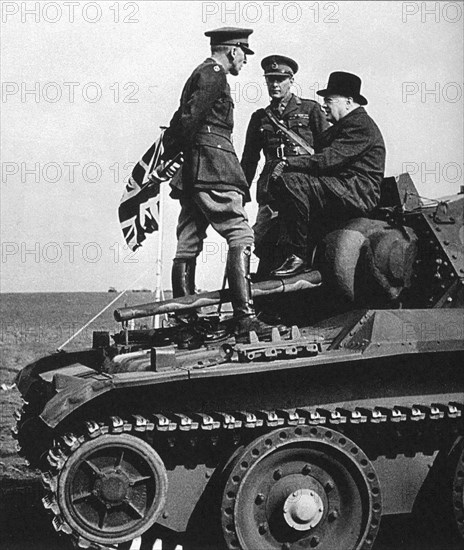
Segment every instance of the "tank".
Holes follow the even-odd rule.
[[[179,538],[171,547],[255,550],[355,550],[372,548],[383,516],[415,512],[447,526],[462,543],[464,539],[464,193],[432,201],[421,201],[408,173],[384,180],[380,207],[371,218],[359,218],[329,230],[314,252],[314,269],[292,279],[255,282],[252,289],[257,305],[272,306],[289,328],[286,335],[274,330],[270,341],[262,341],[252,332],[248,343],[237,343],[230,332],[230,323],[222,313],[201,314],[189,324],[155,329],[133,326],[136,319],[211,306],[229,300],[227,289],[114,311],[122,325],[119,333],[94,332],[93,348],[75,352],[58,352],[26,366],[15,380],[24,400],[15,431],[21,451],[33,468],[40,468],[45,488],[44,505],[50,512],[54,528],[72,538],[77,547],[100,550],[128,545],[156,525]]]

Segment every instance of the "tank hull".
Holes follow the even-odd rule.
[[[215,516],[211,506],[218,508],[218,491],[237,455],[258,438],[280,430],[317,429],[322,433],[334,433],[350,440],[364,453],[375,471],[382,497],[381,515],[409,513],[419,506],[427,486],[430,469],[439,454],[448,454],[463,433],[462,415],[464,410],[464,348],[462,315],[459,309],[437,310],[361,310],[336,317],[314,326],[300,329],[295,345],[304,341],[314,346],[300,356],[286,358],[285,340],[263,345],[264,353],[273,346],[277,354],[250,360],[244,352],[240,357],[216,353],[225,343],[214,345],[217,364],[201,365],[191,352],[165,349],[163,356],[146,349],[108,357],[99,350],[91,350],[69,359],[70,365],[65,368],[61,354],[24,372],[17,385],[26,395],[42,385],[43,407],[31,423],[22,427],[23,439],[42,451],[34,456],[54,473],[48,479],[52,495],[59,502],[59,479],[68,475],[66,463],[89,442],[122,432],[142,439],[154,449],[165,467],[168,488],[162,512],[156,519],[157,523],[180,533],[188,532],[194,538],[201,518]],[[78,443],[73,449],[62,443],[65,433]],[[247,346],[254,354],[262,343]],[[62,517],[61,509],[56,507],[56,517]]]

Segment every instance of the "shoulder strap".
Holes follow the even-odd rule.
[[[275,116],[272,112],[270,106],[265,108],[265,112],[269,119],[283,132],[294,142],[305,150],[311,155],[315,154],[314,153],[314,149],[302,138],[297,134],[280,122]]]

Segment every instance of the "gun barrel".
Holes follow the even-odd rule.
[[[231,301],[231,294],[229,289],[223,289],[175,298],[167,300],[123,308],[119,308],[114,311],[114,316],[116,320],[120,322],[138,318],[175,312],[184,311],[190,309],[214,305]],[[286,293],[309,289],[319,286],[321,282],[321,275],[319,271],[312,271],[284,279],[276,279],[259,282],[252,284],[252,294],[253,298],[280,293]]]

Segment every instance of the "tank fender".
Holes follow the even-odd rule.
[[[112,375],[106,373],[96,374],[90,379],[80,379],[76,377],[71,381],[62,380],[61,375],[54,378],[53,383],[57,392],[45,405],[40,415],[43,422],[52,429],[82,406],[95,401],[104,394],[113,390],[135,388],[141,386],[150,386],[158,384],[188,380],[190,376],[188,370],[169,370],[165,372],[125,372]],[[57,389],[57,383],[63,382],[63,389]]]
[[[37,360],[23,368],[16,376],[15,383],[22,395],[27,397],[31,388],[37,381],[46,376],[48,372],[61,370],[66,373],[74,369],[75,365],[79,365],[83,368],[87,368],[98,372],[107,364],[108,358],[103,349],[87,349],[82,351],[72,352],[67,352],[61,351]]]
[[[100,379],[81,380],[77,379],[74,383],[68,385],[68,387],[60,391],[51,399],[46,404],[40,415],[40,417],[45,424],[53,429],[67,416],[72,413],[81,406],[95,399],[105,393],[114,389],[114,384],[112,378],[105,377]]]

